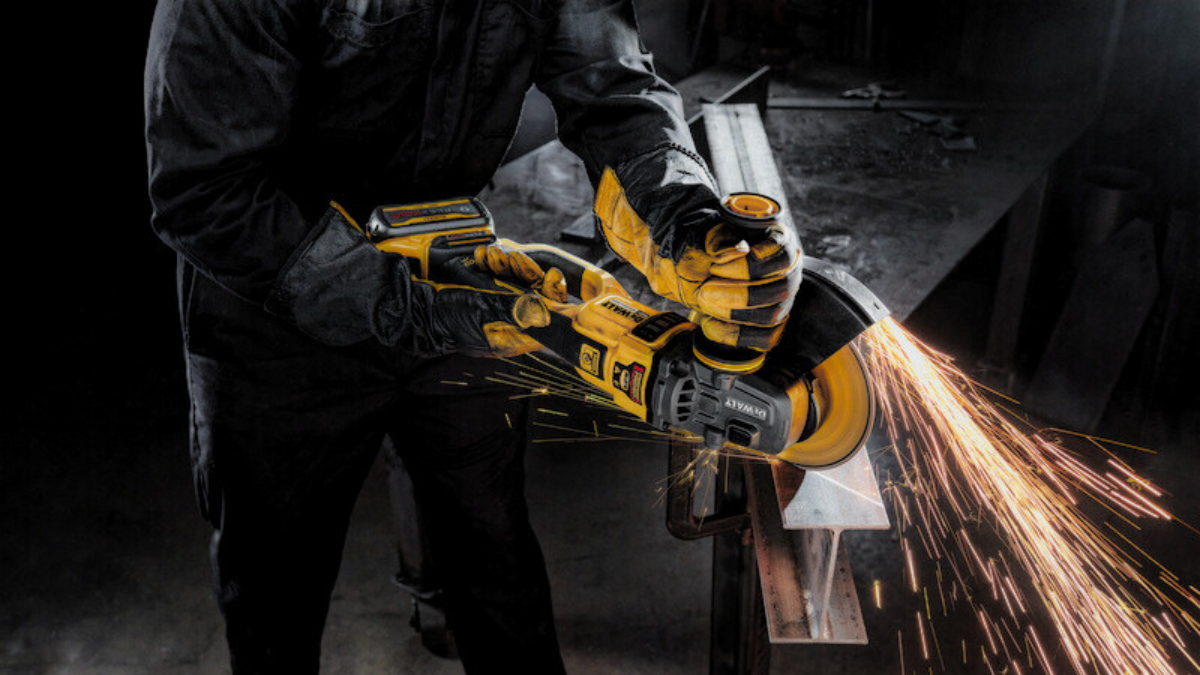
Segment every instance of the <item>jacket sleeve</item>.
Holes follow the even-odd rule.
[[[286,0],[159,0],[152,28],[145,73],[145,109],[152,225],[157,235],[203,273],[233,293],[289,321],[317,340],[341,346],[372,338],[395,345],[412,331],[409,307],[415,291],[402,259],[377,252],[321,195],[305,195],[303,206],[273,180],[288,144],[301,64],[297,49],[307,17],[297,15]]]
[[[564,0],[538,60],[537,85],[553,101],[558,123],[558,134],[564,145],[582,158],[594,187],[606,167],[614,169],[633,208],[649,226],[650,234],[665,254],[678,258],[686,245],[694,244],[697,233],[684,222],[700,222],[708,219],[685,218],[690,212],[713,209],[717,202],[715,181],[697,152],[686,123],[679,94],[655,72],[651,56],[640,39],[631,0]]]
[[[270,168],[288,137],[300,63],[291,49],[294,18],[276,2],[252,0],[160,0],[153,23],[145,73],[146,132],[153,227],[158,236],[202,271],[232,292],[261,304],[286,261],[315,225],[273,181]]]

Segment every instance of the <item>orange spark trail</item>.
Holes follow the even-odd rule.
[[[1160,607],[1170,598],[1135,569],[1132,558],[1079,510],[1076,497],[1080,492],[1131,521],[1172,517],[1152,500],[1162,492],[1122,464],[1109,462],[1121,475],[1090,469],[1055,442],[1032,431],[1022,430],[945,356],[918,342],[892,319],[885,319],[864,334],[870,373],[915,507],[907,510],[917,522],[917,533],[950,530],[958,535],[941,538],[921,534],[932,558],[946,556],[957,571],[956,557],[969,576],[988,581],[991,596],[1003,595],[1006,613],[1015,620],[1026,608],[1011,579],[1000,574],[991,553],[983,556],[966,532],[983,524],[993,529],[1010,553],[1000,559],[1022,570],[1032,585],[1024,598],[1044,608],[1059,638],[1062,650],[1075,673],[1170,675],[1176,672],[1168,648],[1173,644],[1186,660],[1195,665],[1171,623],[1152,617],[1135,598],[1151,599]],[[1040,661],[1050,673],[1050,660],[1033,626],[1028,626]],[[978,612],[994,654],[997,648],[982,609]],[[1171,602],[1179,621],[1190,625],[1195,619]]]

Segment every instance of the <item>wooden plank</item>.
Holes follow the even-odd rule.
[[[1147,221],[1135,220],[1117,232],[1086,258],[1025,397],[1025,404],[1029,409],[1078,431],[1093,431],[1103,415],[1106,405],[1151,308],[1159,289],[1153,228]]]

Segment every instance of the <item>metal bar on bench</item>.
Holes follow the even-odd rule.
[[[867,452],[861,452],[844,465],[828,471],[806,473],[782,462],[747,462],[746,473],[748,500],[769,636],[772,643],[825,643],[866,644],[867,637],[841,533],[849,529],[888,529],[889,522]],[[772,195],[783,205],[783,221],[794,227],[783,186],[758,108],[754,104],[704,105],[703,120],[710,161],[722,193],[746,191]]]

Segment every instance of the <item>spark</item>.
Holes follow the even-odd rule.
[[[945,669],[945,664],[940,647],[940,642],[938,638],[936,629],[933,624],[931,618],[928,624],[938,658],[939,663],[943,672]]]
[[[529,393],[510,396],[509,399],[514,400],[535,396],[545,396],[549,394],[549,389],[546,387],[533,388]]]
[[[991,664],[990,660],[987,656],[982,645],[981,644],[980,649],[982,659],[987,667],[991,675],[995,675],[995,672]]]
[[[1115,459],[1102,442],[1147,452],[1145,448],[1052,428],[1025,427],[952,364],[951,358],[920,343],[894,321],[887,318],[865,333],[868,368],[904,479],[899,485],[914,501],[893,493],[892,504],[902,506],[899,530],[915,529],[930,560],[947,559],[969,600],[971,591],[963,576],[985,579],[991,592],[978,600],[1000,606],[994,621],[978,603],[975,611],[993,655],[1003,654],[1017,668],[1005,637],[1031,659],[1034,650],[1047,673],[1055,672],[1037,631],[1028,623],[1026,633],[1034,649],[1021,650],[1014,637],[1028,611],[1027,599],[1043,608],[1075,673],[1167,675],[1175,673],[1168,650],[1171,645],[1192,661],[1166,623],[1148,614],[1144,602],[1169,603],[1182,623],[1191,626],[1196,620],[1169,600],[1165,590],[1141,575],[1137,562],[1080,511],[1078,495],[1085,495],[1136,529],[1138,520],[1176,520],[1153,500],[1164,492]],[[1058,433],[1085,438],[1109,454],[1109,471],[1091,469],[1050,435]],[[917,580],[910,537],[903,537],[907,571],[916,592]],[[1195,604],[1195,596],[1172,578],[1160,575],[1160,582]],[[1012,577],[1014,568],[1029,581],[1029,595],[1025,598]],[[926,660],[925,627],[917,611],[918,627]],[[1132,543],[1109,523],[1104,523],[1126,543]],[[926,614],[931,618],[926,591]]]
[[[1110,458],[1107,462],[1126,475],[1128,479],[1136,483],[1156,497],[1162,497],[1162,491],[1141,477],[1136,475],[1124,465]]]
[[[922,655],[924,660],[928,661],[930,657],[928,647],[925,631],[920,612],[919,611],[915,613],[915,617],[919,632],[922,650]]]
[[[688,442],[695,439],[692,435],[673,431],[665,432],[654,429],[637,418],[622,414],[619,418],[631,420],[631,425],[608,425],[621,433],[602,432],[595,416],[624,412],[605,392],[580,378],[574,373],[535,354],[527,354],[520,357],[499,359],[510,368],[498,370],[481,379],[487,383],[513,388],[520,392],[509,396],[510,401],[538,396],[581,405],[582,417],[586,420],[589,414],[593,418],[584,422],[591,428],[570,427],[533,422],[531,427],[567,433],[566,435],[532,438],[531,443],[577,444],[586,442],[599,443],[611,442],[660,444],[675,440]],[[575,408],[568,407],[569,412],[548,407],[536,407],[537,412],[558,417],[569,418],[575,415]],[[509,428],[513,427],[512,419],[506,413],[505,418]],[[474,378],[470,373],[463,373],[468,378]],[[473,382],[463,381],[467,386]]]
[[[942,573],[940,561],[938,561],[936,571],[936,578],[938,585],[938,592],[942,610],[942,616],[947,617],[947,610],[942,580]]]
[[[907,540],[905,540],[905,553],[907,558],[908,570],[912,587],[912,590],[915,594],[918,590],[918,582],[915,571],[915,566],[913,561],[912,548],[907,545]]]

